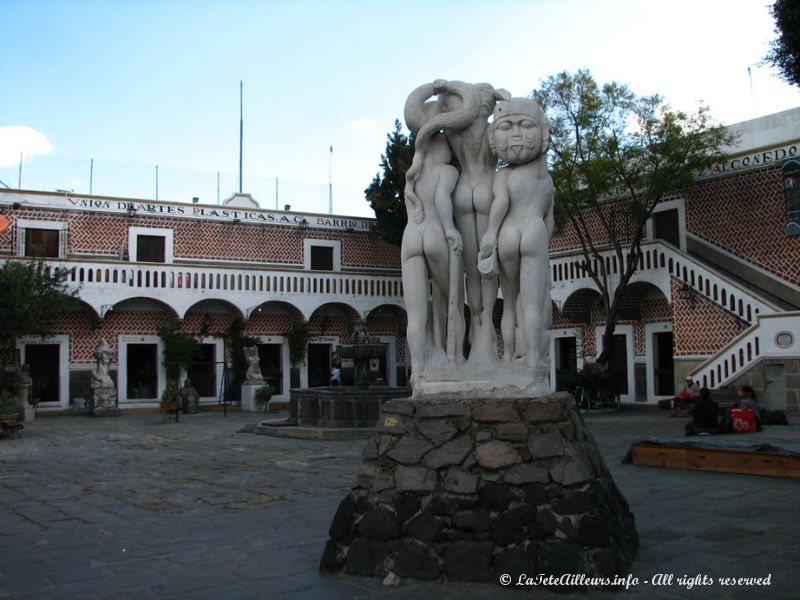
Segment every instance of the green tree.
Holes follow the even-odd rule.
[[[410,168],[414,153],[413,135],[403,133],[400,121],[396,119],[394,131],[387,134],[386,152],[381,157],[380,165],[383,170],[382,174],[378,173],[365,191],[366,198],[376,215],[375,233],[387,241],[399,247],[407,220],[404,198],[405,178],[406,171]]]
[[[769,51],[764,61],[778,69],[782,78],[789,83],[800,87],[800,3],[796,0],[776,0],[769,10],[775,21],[775,27],[774,31],[778,37],[771,42]]]
[[[698,173],[723,159],[722,147],[733,141],[724,129],[713,124],[706,107],[700,107],[694,115],[671,110],[659,96],[637,96],[626,86],[614,82],[599,86],[589,71],[581,70],[574,74],[563,72],[545,79],[532,96],[543,108],[551,125],[550,168],[555,187],[556,217],[579,241],[588,272],[598,288],[606,320],[599,363],[605,366],[615,351],[613,334],[618,318],[620,302],[639,265],[638,257],[646,223],[658,203],[671,193],[690,188]],[[620,269],[619,276],[611,277],[600,255],[612,250]]]
[[[200,357],[200,345],[198,340],[194,336],[169,329],[164,329],[158,332],[164,343],[164,347],[162,363],[166,370],[168,379],[172,380],[176,384],[176,388],[181,388],[180,375],[181,369],[187,368],[196,360]]]
[[[66,271],[54,269],[40,261],[21,261],[13,260],[5,262],[0,270],[0,356],[12,349],[17,337],[25,335],[33,335],[46,337],[52,334],[52,326],[58,313],[77,308],[76,296],[77,291],[68,288]]]

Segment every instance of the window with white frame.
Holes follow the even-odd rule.
[[[66,238],[66,223],[55,221],[42,221],[19,219],[17,223],[18,238],[17,243],[17,255],[21,256],[41,258],[64,258],[66,254],[65,246]]]
[[[341,271],[341,242],[337,240],[304,239],[304,266],[306,270],[325,271]]]
[[[172,229],[129,227],[128,250],[129,260],[138,262],[173,263],[173,254],[174,234]]]

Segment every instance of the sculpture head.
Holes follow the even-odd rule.
[[[498,158],[510,164],[522,164],[530,162],[546,152],[549,146],[549,123],[542,110],[535,101],[524,98],[514,98],[498,102],[494,110],[494,119],[489,131],[489,138],[491,149]]]

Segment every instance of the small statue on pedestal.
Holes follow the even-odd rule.
[[[91,412],[94,417],[103,414],[116,414],[116,388],[114,383],[109,374],[112,355],[112,350],[103,337],[98,342],[93,353],[96,363],[96,367],[91,376],[91,385],[92,393]]]
[[[183,386],[180,390],[180,394],[182,402],[182,411],[186,414],[196,414],[199,410],[199,392],[193,387],[189,378],[186,378]]]
[[[260,366],[260,358],[257,346],[244,347],[245,358],[248,364],[245,376],[248,383],[259,383],[264,381]]]

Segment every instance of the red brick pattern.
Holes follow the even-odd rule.
[[[709,300],[699,295],[695,297],[694,307],[689,300],[685,300],[680,297],[679,290],[682,284],[679,280],[673,277],[671,281],[674,314],[673,327],[675,345],[674,356],[702,356],[712,354],[716,352],[746,328],[746,323]]]
[[[105,338],[114,353],[115,361],[118,354],[118,335],[156,335],[160,329],[168,325],[171,320],[166,312],[150,311],[110,311],[96,329],[91,328],[93,324],[87,312],[79,310],[60,314],[55,321],[52,330],[54,334],[69,335],[70,343],[69,361],[73,364],[94,364],[93,351],[100,338]]]
[[[615,233],[617,239],[623,240],[631,238],[632,224],[629,217],[630,213],[624,205],[624,201],[619,200],[606,203],[601,209],[599,213],[593,209],[585,211],[583,216],[586,221],[594,243],[601,243],[609,239],[606,229],[599,215],[603,215],[609,229]],[[572,224],[567,222],[561,231],[553,235],[550,241],[550,251],[555,252],[580,248],[579,238]]]
[[[405,335],[407,322],[396,317],[383,313],[377,316],[368,315],[367,324],[368,332],[372,335],[380,336],[378,335],[394,336],[396,341],[396,360],[402,363],[405,359]]]
[[[251,263],[303,266],[303,239],[342,240],[341,262],[343,269],[373,268],[399,270],[399,249],[370,232],[351,232],[309,228],[305,229],[285,226],[242,224],[165,216],[116,214],[74,210],[60,211],[45,209],[22,208],[9,214],[13,226],[0,238],[0,251],[10,253],[15,251],[14,240],[16,228],[13,223],[18,219],[67,222],[67,250],[71,256],[94,255],[116,258],[128,248],[128,227],[137,227],[170,229],[174,230],[174,255],[176,259],[222,260]]]
[[[690,193],[687,208],[688,231],[719,246],[775,275],[796,285],[800,285],[800,237],[788,238],[785,234],[786,220],[781,169],[773,168],[749,172],[701,183]]]

